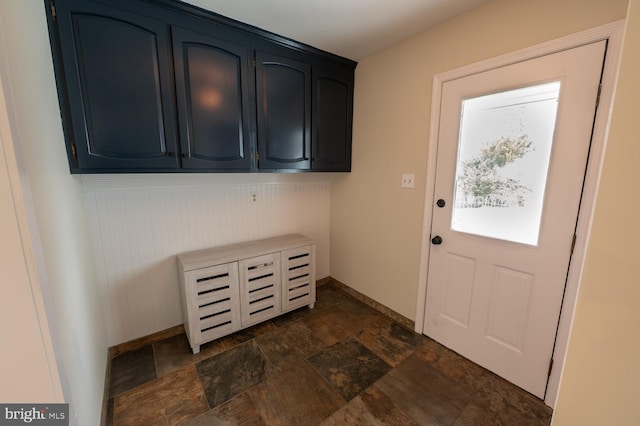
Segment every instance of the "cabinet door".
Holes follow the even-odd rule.
[[[186,329],[190,344],[193,347],[239,330],[241,326],[238,263],[234,262],[227,264],[219,265],[185,272],[184,282],[186,295],[184,307],[188,313]]]
[[[68,94],[68,105],[62,102],[63,110],[69,109],[70,123],[66,123],[66,138],[70,147],[72,171],[131,171],[173,169],[177,168],[176,144],[169,44],[169,28],[166,24],[134,13],[85,0],[57,0],[56,4],[61,56],[64,73],[63,81],[58,81],[58,87],[65,87]]]
[[[312,306],[315,302],[316,298],[315,255],[315,245],[310,245],[282,252],[282,311],[285,312],[303,306],[308,305]]]
[[[259,154],[258,169],[310,169],[311,126],[310,65],[262,52],[256,52],[256,77]]]
[[[281,313],[281,286],[280,253],[275,253],[239,261],[241,309],[242,323],[243,328],[260,322],[273,317]]]
[[[341,73],[314,68],[313,73],[313,110],[312,169],[319,171],[350,171],[351,165],[352,119],[353,91],[353,71]]]
[[[249,70],[249,49],[202,34],[174,27],[172,33],[174,56],[177,100],[183,168],[228,170],[226,169],[250,171],[252,163],[250,150],[253,145],[252,103]]]

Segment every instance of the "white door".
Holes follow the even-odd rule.
[[[602,41],[443,83],[442,96],[428,278],[425,333],[446,346],[539,397],[544,397],[577,219],[606,44]]]

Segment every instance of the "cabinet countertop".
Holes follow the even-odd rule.
[[[184,271],[194,270],[210,266],[232,262],[250,257],[255,257],[274,252],[288,250],[307,245],[315,244],[314,241],[300,234],[288,234],[288,235],[216,247],[178,254],[178,261]]]

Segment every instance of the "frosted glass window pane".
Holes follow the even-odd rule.
[[[455,191],[452,219],[452,230],[530,245],[537,245],[560,90],[560,82],[553,82],[469,99],[462,101],[461,124],[456,168]]]

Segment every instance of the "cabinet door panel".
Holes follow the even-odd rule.
[[[349,171],[351,162],[352,113],[353,85],[352,79],[338,75],[314,69],[314,119],[312,147],[313,151],[312,169],[323,171]]]
[[[315,275],[316,265],[315,256],[316,250],[315,245],[310,245],[282,252],[282,311],[285,312],[306,305],[312,306],[315,302],[316,298],[316,273]]]
[[[158,21],[91,2],[77,2],[63,1],[57,6],[65,77],[69,96],[72,130],[75,140],[79,169],[171,169],[177,167],[173,110],[172,86],[169,74],[168,27]]]
[[[292,60],[261,52],[256,52],[257,63],[256,76],[258,112],[258,135],[260,158],[258,163],[259,169],[310,169],[310,111],[311,107],[310,86],[310,66]]]
[[[250,150],[252,143],[251,103],[248,62],[249,55],[247,48],[179,28],[173,28],[173,41],[181,146],[183,157],[182,162],[183,168],[195,168],[251,170]]]
[[[187,271],[182,279],[183,291],[183,311],[186,315],[185,328],[189,342],[195,353],[199,352],[199,345],[211,340],[231,333],[241,328],[239,278],[237,261],[227,264],[219,265]]]
[[[241,315],[243,328],[263,321],[281,313],[281,257],[279,252],[239,261]]]

